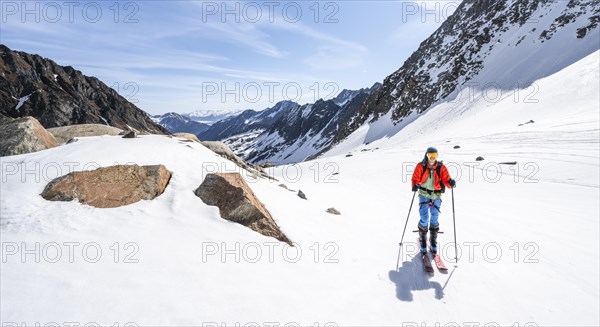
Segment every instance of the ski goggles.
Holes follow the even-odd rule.
[[[426,154],[428,158],[433,159],[437,158],[438,154],[436,153],[428,153]]]

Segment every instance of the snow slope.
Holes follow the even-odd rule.
[[[594,0],[548,1],[531,1],[509,0],[504,1],[463,1],[454,13],[432,35],[422,42],[418,49],[406,60],[400,69],[385,78],[383,85],[366,100],[347,126],[339,129],[334,141],[324,152],[341,143],[366,122],[385,120],[388,126],[384,128],[378,123],[377,127],[387,133],[371,133],[366,142],[393,135],[423,112],[436,105],[450,101],[466,90],[484,93],[494,100],[499,92],[505,93],[529,87],[520,97],[529,97],[537,92],[532,82],[551,75],[599,50],[600,46],[600,4]]]
[[[270,169],[280,182],[246,179],[286,234],[298,245],[290,249],[242,226],[219,219],[217,208],[204,205],[192,192],[213,167],[235,171],[235,166],[200,145],[162,136],[144,136],[129,141],[118,137],[88,137],[64,146],[32,154],[1,158],[2,170],[0,235],[3,243],[0,283],[1,321],[28,325],[72,322],[122,326],[129,322],[144,326],[235,325],[383,326],[396,325],[508,325],[513,326],[600,325],[599,224],[600,155],[599,82],[600,52],[596,52],[573,65],[538,81],[537,104],[514,100],[512,93],[493,104],[480,96],[434,107],[392,136],[363,145],[366,136],[378,127],[384,136],[389,125],[372,125],[357,131],[346,142],[318,160]],[[82,166],[93,161],[102,167],[116,163],[163,164],[174,173],[166,192],[154,200],[112,209],[98,209],[75,203],[47,202],[38,195],[57,168],[75,162]],[[453,264],[451,194],[446,192],[441,210],[442,251],[450,273],[425,276],[415,255],[414,232],[419,215],[412,209],[403,253],[398,245],[411,199],[409,176],[429,145],[436,145],[459,185],[454,193],[457,237],[462,253],[458,264]],[[480,155],[486,158],[470,177],[466,165]],[[64,242],[79,242],[71,263]],[[40,262],[21,248],[33,249],[40,242]],[[96,246],[103,254],[96,264],[87,262]],[[55,244],[64,251],[59,261],[51,264],[55,248]],[[306,193],[307,201],[277,184]],[[324,213],[331,206],[341,211],[341,217]],[[85,258],[80,251],[86,244],[91,249]],[[505,161],[517,161],[515,166],[494,164]],[[500,167],[502,173],[496,181],[493,169]],[[119,242],[119,256],[110,247]],[[20,174],[37,169],[44,174]]]

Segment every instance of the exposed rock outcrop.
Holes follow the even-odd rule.
[[[196,135],[189,133],[176,133],[172,135],[175,137],[182,138],[188,140],[196,142],[201,143],[201,142],[197,137]]]
[[[132,138],[136,138],[138,137],[138,133],[134,130],[132,130],[127,132],[123,135],[122,139],[123,138],[128,138],[126,139]]]
[[[285,234],[281,231],[272,217],[265,207],[258,199],[239,173],[212,173],[207,175],[201,185],[193,192],[206,204],[218,207],[222,218],[241,224],[263,235],[274,238],[280,241],[285,242],[291,245],[292,243]]]
[[[259,170],[256,166],[249,164],[245,161],[239,157],[230,149],[228,145],[222,142],[216,141],[200,141],[201,144],[220,156],[229,160],[233,162],[238,166],[243,169],[247,170],[256,176],[260,176],[265,178],[274,179],[274,178],[270,176],[264,171]]]
[[[39,151],[58,146],[58,143],[54,136],[50,133],[33,117],[25,117],[17,119],[6,119],[0,123],[0,156],[6,156],[22,154]]]
[[[109,135],[113,136],[118,135],[123,131],[117,128],[105,125],[97,124],[81,124],[79,125],[74,125],[51,128],[48,129],[48,132],[52,133],[58,142],[62,144],[70,140],[75,137],[99,136],[104,135]]]
[[[143,200],[152,200],[163,193],[169,182],[171,174],[164,165],[143,166],[133,165],[115,165],[117,166],[105,167],[90,171],[79,171],[70,173],[52,180],[45,188],[41,195],[44,199],[52,201],[70,201],[77,198],[80,203],[100,208],[113,208],[128,205]]]

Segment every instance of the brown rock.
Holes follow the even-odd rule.
[[[52,201],[70,201],[77,198],[80,203],[100,208],[114,208],[134,203],[143,200],[151,200],[163,193],[171,177],[171,173],[162,165],[147,166],[129,165],[118,165],[89,171],[80,171],[70,173],[52,180],[45,188],[41,195],[44,199]]]
[[[174,133],[173,136],[196,142],[201,143],[199,139],[198,139],[196,135],[189,133]]]
[[[231,161],[241,168],[242,168],[248,171],[254,176],[258,176],[274,180],[277,180],[270,176],[264,171],[259,170],[254,166],[246,162],[234,153],[228,145],[222,142],[218,141],[201,141],[200,143],[204,146],[218,155]]]
[[[123,138],[137,138],[137,132],[133,130],[132,130],[128,132],[123,135]]]
[[[47,130],[52,133],[59,143],[64,143],[76,137],[96,136],[107,135],[115,136],[122,132],[122,130],[118,128],[105,125],[97,124],[82,124],[78,125],[73,125],[51,128]]]
[[[210,150],[224,158],[228,159],[236,164],[240,167],[248,170],[252,167],[234,153],[229,146],[222,142],[218,141],[204,141],[200,143],[206,147]]]
[[[239,173],[212,173],[207,175],[202,184],[195,190],[195,194],[202,199],[204,203],[218,207],[222,218],[241,224],[261,234],[292,245],[291,241],[287,237],[279,228],[274,220],[264,206],[258,199]]]
[[[0,125],[0,156],[8,156],[35,152],[58,146],[58,143],[54,136],[50,133],[34,118],[29,116],[12,120],[4,120]]]

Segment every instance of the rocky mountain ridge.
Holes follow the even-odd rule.
[[[7,46],[0,44],[0,115],[15,118],[29,116],[35,117],[43,126],[47,128],[78,124],[103,124],[123,129],[135,129],[145,133],[164,134],[168,133],[164,128],[154,123],[146,113],[95,77],[84,76],[81,72],[70,66],[63,67],[51,60],[34,54],[11,50]]]
[[[519,66],[513,64],[518,57],[538,55],[543,57],[545,44],[563,29],[573,31],[561,37],[580,46],[586,50],[578,51],[566,48],[564,53],[576,53],[570,58],[563,54],[561,60],[547,61],[547,65],[554,65],[557,70],[577,61],[598,48],[598,38],[589,34],[597,31],[597,26],[600,21],[600,3],[592,0],[553,1],[549,0],[516,0],[504,1],[482,0],[464,0],[455,12],[429,37],[421,43],[419,47],[398,70],[385,78],[382,86],[370,94],[346,125],[342,125],[338,130],[331,145],[323,149],[316,157],[340,143],[361,126],[368,123],[373,123],[389,113],[392,124],[398,124],[412,114],[419,115],[437,103],[455,97],[467,83],[479,76],[481,84],[491,83],[500,88],[525,87],[549,68],[532,66],[532,62],[525,62]],[[521,81],[519,76],[528,76]],[[485,63],[496,59],[495,63]],[[556,41],[554,47],[562,42]],[[504,57],[497,58],[501,52]]]

